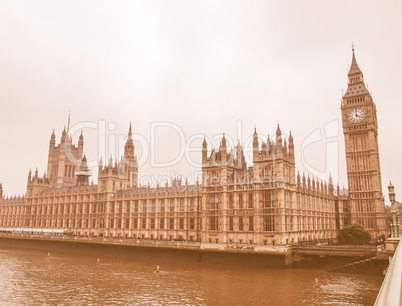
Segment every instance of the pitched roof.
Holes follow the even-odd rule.
[[[352,49],[353,54],[351,66],[349,71],[348,75],[352,75],[361,73],[361,71],[357,63],[355,56],[354,49]]]
[[[369,94],[369,92],[366,88],[364,84],[365,83],[357,83],[353,84],[349,84],[346,92],[343,97],[344,98],[348,98],[356,96],[360,96],[362,95]]]

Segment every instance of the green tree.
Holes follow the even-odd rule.
[[[338,235],[338,240],[339,244],[344,245],[362,245],[369,244],[372,238],[370,233],[361,225],[356,223],[353,223],[353,224],[346,226],[341,230],[340,231]]]

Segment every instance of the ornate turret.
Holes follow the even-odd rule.
[[[298,170],[297,177],[297,186],[300,187],[301,185],[301,177],[299,172]]]
[[[84,143],[83,139],[84,140],[83,134],[81,130],[81,133],[79,137],[78,147],[81,148],[83,148]]]
[[[243,152],[242,147],[240,143],[240,140],[238,140],[238,143],[236,147],[236,158],[237,162],[236,162],[238,167],[243,167]]]
[[[135,149],[132,134],[132,127],[130,122],[127,140],[124,149],[124,154],[119,164],[116,159],[114,167],[118,173],[118,178],[124,180],[123,185],[127,183],[131,186],[138,187],[138,167],[137,160],[134,154]],[[113,164],[111,159],[109,162],[109,166],[107,168],[110,172]]]
[[[261,149],[262,154],[265,155],[267,154],[267,146],[265,142],[262,142]]]
[[[256,131],[256,127],[254,130],[253,139],[253,160],[256,161],[258,157],[259,152],[259,148],[258,135]]]
[[[205,136],[204,135],[204,139],[202,145],[202,164],[205,164],[207,161],[207,144]]]
[[[53,131],[51,135],[50,146],[53,147],[54,147],[56,143],[55,138],[55,132],[53,128]]]
[[[64,129],[62,133],[61,142],[64,142],[66,139],[66,135],[67,135],[66,131],[66,127],[64,127]]]
[[[276,135],[276,141],[277,145],[280,144],[282,144],[281,131],[279,125],[279,123],[277,128]]]
[[[135,160],[134,153],[134,145],[132,137],[132,131],[131,122],[129,128],[127,143],[126,141],[124,152],[124,159],[130,162],[132,162]]]
[[[222,163],[227,163],[228,159],[227,152],[226,140],[224,132],[223,135],[220,148],[219,147],[220,158]]]
[[[286,150],[282,146],[282,139],[281,135],[282,135],[279,125],[279,123],[277,128],[276,135],[276,154],[277,158],[281,158],[287,154]]]
[[[267,152],[271,152],[272,146],[272,142],[271,142],[269,134],[267,136],[267,143],[266,141],[267,145]]]
[[[226,142],[225,133],[223,133],[223,135],[222,139],[221,144],[223,148],[226,148]]]
[[[89,185],[89,178],[91,175],[91,170],[88,168],[86,156],[84,154],[81,165],[79,168],[79,169],[75,174],[77,178],[77,186],[80,186]]]
[[[288,138],[289,142],[289,153],[290,155],[294,155],[294,146],[292,134],[290,131],[289,140]]]

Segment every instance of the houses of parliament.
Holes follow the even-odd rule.
[[[98,184],[89,183],[90,172],[83,151],[84,139],[82,132],[76,146],[64,128],[58,145],[54,131],[50,139],[47,172],[43,177],[29,171],[25,197],[5,197],[0,186],[0,226],[4,229],[22,228],[41,229],[69,229],[79,236],[110,237],[156,240],[175,240],[199,242],[202,247],[211,249],[247,245],[258,251],[268,247],[307,242],[313,243],[335,240],[340,229],[351,223],[359,223],[369,230],[373,238],[386,232],[384,199],[382,194],[378,142],[378,127],[375,104],[364,83],[363,75],[357,63],[353,49],[352,63],[348,75],[348,87],[342,99],[341,108],[347,165],[348,191],[334,185],[330,176],[325,183],[296,172],[294,146],[292,134],[285,140],[278,125],[275,139],[260,143],[256,129],[253,136],[253,165],[246,164],[241,143],[229,149],[224,134],[217,149],[208,148],[205,139],[202,146],[202,183],[189,184],[176,178],[167,186],[144,187],[138,185],[138,167],[132,135],[131,123],[122,159],[118,162],[112,160],[99,163]]]

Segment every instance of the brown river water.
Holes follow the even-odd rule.
[[[73,245],[69,244],[55,247],[50,243],[36,242],[23,246],[21,241],[19,245],[0,243],[0,305],[373,305],[383,279],[383,275],[347,274],[329,272],[324,269],[290,269],[218,264],[199,262],[193,252],[174,252],[169,254],[165,251],[99,246]],[[319,280],[319,287],[314,287],[314,278]],[[155,273],[156,265],[160,265],[160,273]]]

